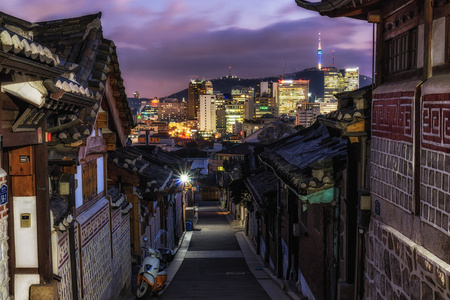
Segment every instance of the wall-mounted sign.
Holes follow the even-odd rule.
[[[8,201],[8,189],[6,184],[5,184],[0,187],[0,205],[3,205],[7,203]]]

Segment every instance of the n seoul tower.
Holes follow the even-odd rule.
[[[318,69],[321,70],[321,65],[322,67],[321,60],[322,51],[321,48],[321,33],[319,33],[319,41],[317,53],[318,55]]]

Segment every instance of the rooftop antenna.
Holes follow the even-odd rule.
[[[335,65],[334,62],[335,56],[335,52],[336,51],[332,50],[332,67],[336,66]]]
[[[231,66],[229,66],[229,77],[231,77]]]

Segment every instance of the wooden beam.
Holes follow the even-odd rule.
[[[383,35],[383,22],[381,22],[376,24],[376,42],[375,73],[375,81],[375,86],[379,86],[382,84],[383,80],[384,73],[383,66],[384,61],[383,58],[385,56],[383,46],[384,46]]]
[[[127,194],[127,199],[133,206],[132,210],[130,214],[130,236],[132,248],[131,250],[133,254],[134,253],[140,254],[140,237],[141,239],[140,230],[140,226],[139,218],[140,220],[139,211],[139,199],[137,195],[131,194]]]
[[[119,115],[119,112],[116,106],[116,100],[114,96],[113,95],[113,91],[111,87],[110,79],[108,78],[106,84],[104,93],[109,111],[111,112],[111,116],[118,135],[119,140],[123,148],[124,146],[125,148],[127,135],[125,133],[123,128],[122,121]]]
[[[35,159],[36,169],[35,179],[36,185],[36,199],[37,225],[38,245],[38,250],[39,272],[41,279],[41,283],[51,283],[53,279],[52,254],[51,236],[50,217],[49,192],[48,167],[48,150],[47,144],[44,140],[44,142],[35,146],[35,156],[39,159]],[[45,131],[45,125],[44,123],[43,131]]]
[[[107,166],[107,170],[108,178],[118,182],[119,181],[122,183],[127,184],[131,184],[135,186],[139,186],[140,184],[139,176],[136,175],[121,168],[116,166],[114,163],[108,162]],[[120,181],[119,179],[120,176]]]
[[[6,129],[1,128],[0,132],[3,136],[3,146],[6,147],[17,147],[30,145],[34,145],[39,143],[38,134],[38,132],[23,132],[13,133],[10,128]]]
[[[422,80],[426,80],[432,76],[432,33],[433,11],[433,0],[424,0],[424,21],[425,19],[424,28],[424,60],[423,75]]]

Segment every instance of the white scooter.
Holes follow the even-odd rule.
[[[167,280],[167,275],[166,268],[168,263],[173,260],[174,254],[172,250],[168,249],[160,249],[156,250],[149,248],[142,247],[149,255],[145,257],[140,268],[137,279],[137,286],[136,297],[139,299],[145,297],[149,297],[153,294],[157,293],[165,288],[165,284]]]

